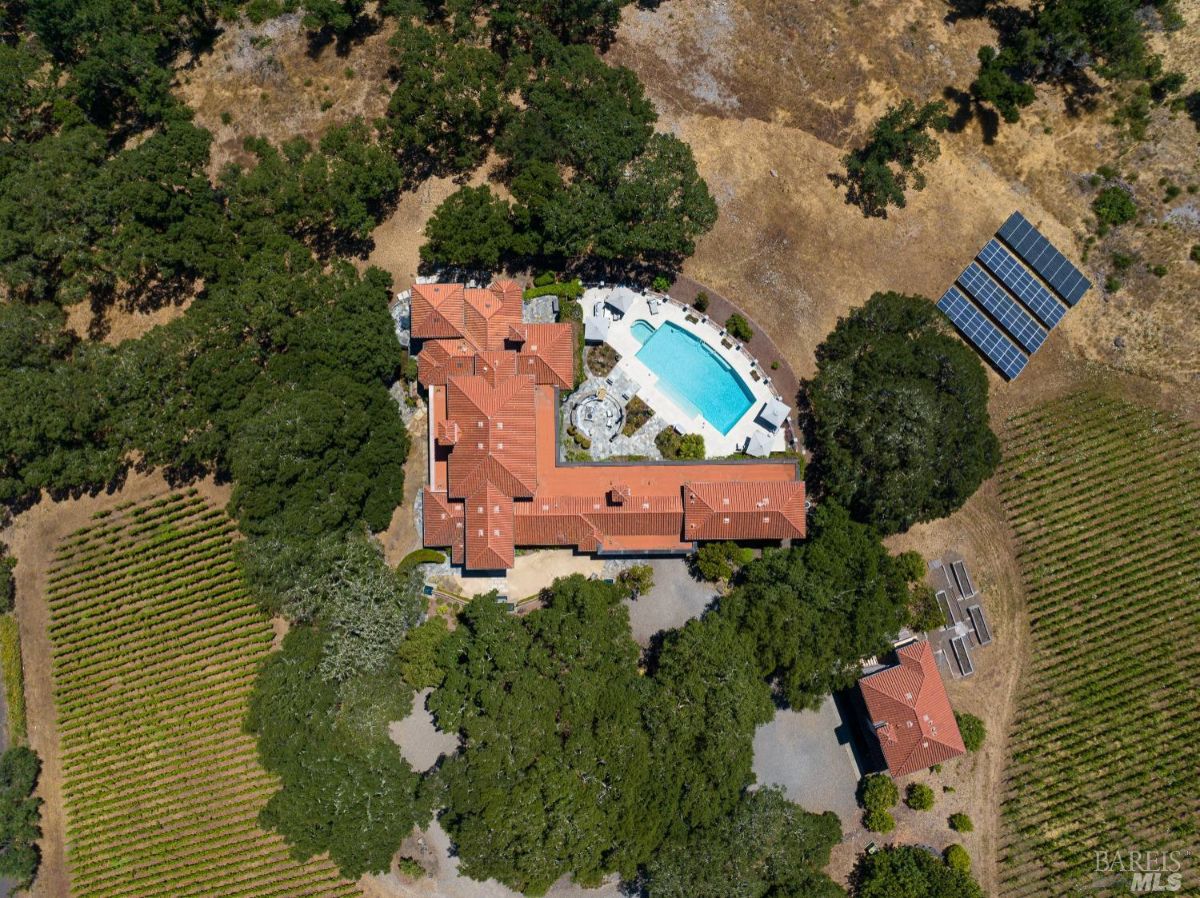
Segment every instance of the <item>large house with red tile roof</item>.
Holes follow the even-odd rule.
[[[921,639],[897,649],[898,664],[860,679],[859,688],[890,773],[894,776],[907,775],[964,754],[965,748],[944,685],[928,642]]]
[[[517,282],[503,279],[482,290],[457,284],[417,284],[411,290],[411,337],[418,349],[418,378],[428,392],[430,424],[429,480],[423,491],[422,522],[426,547],[450,547],[453,562],[475,570],[503,570],[513,567],[516,546],[569,546],[585,552],[612,553],[684,552],[701,540],[780,540],[805,536],[805,492],[794,462],[785,459],[726,462],[689,462],[561,464],[557,455],[558,390],[574,387],[577,336],[572,323],[527,324],[522,321],[523,294]]]

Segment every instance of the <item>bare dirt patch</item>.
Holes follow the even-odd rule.
[[[189,297],[179,303],[167,303],[152,309],[145,310],[133,308],[121,303],[110,305],[97,311],[87,300],[67,308],[66,329],[75,334],[82,340],[94,340],[98,335],[104,344],[115,346],[125,341],[143,336],[155,327],[166,324],[183,316],[191,304],[193,298]]]
[[[40,843],[42,858],[38,876],[29,894],[34,898],[61,898],[70,894],[70,880],[66,864],[65,822],[62,789],[63,778],[51,679],[52,649],[48,633],[49,611],[45,596],[47,575],[60,539],[92,521],[94,513],[130,501],[142,499],[171,489],[159,472],[143,475],[130,475],[119,490],[56,502],[45,498],[15,518],[0,534],[18,563],[15,572],[17,591],[16,611],[22,646],[30,746],[41,756],[43,766],[37,792],[44,802],[41,810],[43,837]],[[194,484],[200,494],[221,507],[229,503],[229,489],[206,480]]]
[[[315,49],[296,12],[255,25],[245,21],[229,25],[206,54],[189,67],[178,71],[176,92],[196,113],[196,122],[215,134],[209,172],[212,177],[228,162],[248,163],[252,158],[241,148],[245,136],[263,136],[276,143],[301,135],[315,142],[330,126],[361,116],[369,121],[385,113],[392,87],[386,78],[389,56],[387,42],[395,28],[387,19],[379,30],[343,48],[334,43]]]
[[[1140,375],[1186,383],[1200,372],[1200,334],[1191,300],[1200,279],[1200,266],[1184,263],[1189,245],[1200,241],[1200,202],[1187,193],[1165,205],[1158,181],[1162,176],[1181,186],[1199,181],[1195,127],[1183,116],[1155,109],[1149,140],[1134,145],[1107,123],[1111,107],[1081,117],[1070,114],[1058,93],[1045,88],[1017,126],[1004,126],[990,145],[977,121],[942,139],[943,157],[929,169],[929,187],[885,221],[863,219],[828,179],[844,153],[862,140],[870,124],[889,101],[938,99],[948,85],[964,90],[976,71],[975,50],[995,39],[983,20],[944,21],[949,9],[941,2],[836,4],[785,3],[780,0],[679,0],[655,12],[629,10],[609,59],[637,70],[660,112],[660,126],[688,140],[721,209],[721,219],[685,267],[685,273],[711,284],[770,328],[801,377],[812,368],[812,349],[837,318],[879,289],[908,290],[938,297],[1009,212],[1018,207],[1077,260],[1094,225],[1090,176],[1103,163],[1140,173],[1135,191],[1146,214],[1142,224],[1118,229],[1090,252],[1085,267],[1098,286],[1050,338],[1071,345],[1071,355]],[[1162,261],[1170,266],[1166,278],[1153,277],[1142,263],[1120,293],[1108,297],[1103,290],[1111,248],[1127,245],[1147,263]],[[1200,63],[1200,42],[1194,38],[1200,7],[1185,3],[1186,28],[1168,41],[1168,67],[1193,73]],[[1032,380],[1046,367],[1040,355],[1021,378]]]

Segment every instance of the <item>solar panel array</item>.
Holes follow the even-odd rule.
[[[1050,285],[1069,305],[1074,306],[1090,287],[1091,283],[1019,212],[1014,212],[997,233],[1000,238],[1006,243]]]
[[[982,353],[993,362],[1005,377],[1011,380],[1017,376],[1028,362],[1028,357],[1022,352],[985,316],[969,302],[956,287],[951,286],[938,303],[939,307],[959,330]]]
[[[1066,313],[1090,289],[1091,283],[1018,212],[1014,212],[997,233],[985,246],[939,301],[938,306],[965,337],[1010,381],[1018,375]]]
[[[1044,324],[1046,328],[1052,329],[1060,322],[1067,309],[1047,288],[1025,269],[1009,251],[994,237],[981,251],[978,258],[988,270]]]
[[[990,277],[978,263],[973,262],[958,279],[969,295],[1030,354],[1039,350],[1048,333],[998,284]]]

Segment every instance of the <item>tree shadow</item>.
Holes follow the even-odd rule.
[[[948,0],[949,11],[942,20],[947,24],[954,24],[963,20],[989,18],[997,5],[995,0]]]
[[[348,29],[341,31],[328,27],[308,31],[306,55],[311,59],[316,60],[332,45],[335,53],[339,58],[346,58],[354,48],[362,43],[365,39],[378,32],[384,22],[382,17],[365,13],[359,15]]]
[[[1185,97],[1182,102],[1184,110],[1193,123],[1196,129],[1200,132],[1200,90],[1192,92]]]
[[[982,132],[983,143],[990,146],[994,144],[999,133],[1000,125],[1000,116],[995,110],[976,101],[969,92],[948,85],[943,92],[943,97],[952,105],[953,111],[946,129],[951,133],[963,133],[972,121],[978,121]]]
[[[858,207],[864,218],[877,218],[883,220],[889,218],[886,205],[878,205],[868,201],[864,189],[860,182],[844,173],[830,172],[826,176],[837,188],[845,190],[844,204]]]

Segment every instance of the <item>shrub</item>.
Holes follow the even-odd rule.
[[[1119,176],[1119,172],[1115,167],[1107,165],[1102,165],[1097,168],[1097,174],[1107,180],[1116,180]]]
[[[980,718],[969,713],[961,712],[955,712],[955,718],[966,749],[971,752],[978,751],[982,746],[985,740],[986,732],[984,724]]]
[[[1116,271],[1121,272],[1128,270],[1133,265],[1136,260],[1135,256],[1131,254],[1114,251],[1111,255],[1111,263]]]
[[[863,824],[866,829],[872,832],[881,833],[887,833],[891,831],[895,828],[895,821],[892,815],[886,810],[879,809],[877,810],[868,810],[864,815],[863,820]]]
[[[523,299],[528,300],[547,295],[559,296],[560,300],[577,299],[582,296],[584,289],[582,283],[577,279],[572,281],[563,283],[552,283],[544,285],[537,285],[523,292]],[[580,318],[571,320],[582,320],[582,307],[580,307]]]
[[[920,582],[910,590],[909,619],[909,625],[915,632],[927,632],[940,629],[946,625],[946,617],[937,602],[935,593],[932,587]],[[919,581],[922,570],[915,579]]]
[[[753,332],[745,318],[739,314],[735,313],[730,316],[726,322],[726,330],[734,337],[744,342],[750,341],[753,337]]]
[[[411,355],[407,350],[402,353],[400,368],[400,375],[402,379],[408,383],[413,383],[417,382],[419,375],[419,366],[416,358]]]
[[[861,805],[868,810],[884,810],[895,806],[899,800],[899,791],[893,780],[886,774],[878,773],[866,775],[860,782],[858,799]]]
[[[556,278],[553,272],[543,272],[535,277],[533,283],[534,287],[544,287],[555,283]]]
[[[918,783],[910,783],[906,791],[905,802],[909,808],[919,811],[930,810],[934,804],[934,794],[931,788],[924,784]]]
[[[421,564],[429,563],[438,564],[443,563],[446,559],[445,554],[434,549],[422,548],[409,553],[398,563],[397,570],[402,573],[410,570]]]
[[[947,865],[953,869],[965,873],[970,872],[971,866],[971,859],[967,851],[962,845],[956,844],[951,844],[944,850],[944,858]]]
[[[699,547],[694,557],[694,569],[705,580],[711,582],[731,579],[736,569],[753,560],[753,550],[741,547],[731,541],[705,543]]]
[[[15,559],[0,555],[0,613],[7,613],[13,609],[15,597],[15,583],[12,571],[15,566]]]
[[[973,831],[973,824],[969,816],[964,813],[954,813],[948,818],[948,822],[950,829],[956,832],[965,833]]]
[[[1106,278],[1104,288],[1107,293],[1115,293],[1119,291],[1123,285],[1121,280],[1111,275]]]
[[[671,282],[665,275],[657,275],[652,282],[652,288],[655,292],[662,293],[667,293],[670,288]]]
[[[590,450],[591,446],[591,440],[581,431],[573,425],[568,427],[567,432],[581,449],[586,450]]]
[[[691,434],[683,435],[673,427],[667,427],[658,433],[655,439],[656,447],[665,459],[676,460],[683,460],[690,459],[699,460],[705,458],[705,449],[703,437],[698,434]]]
[[[399,872],[410,878],[417,879],[423,878],[426,874],[424,867],[415,859],[410,857],[405,856],[399,858],[396,863]]]
[[[1092,203],[1092,207],[1101,225],[1114,226],[1123,224],[1133,220],[1137,214],[1137,207],[1133,198],[1127,190],[1118,186],[1110,186],[1100,192]]]
[[[1160,278],[1165,277],[1168,272],[1168,267],[1164,264],[1159,263],[1150,267],[1150,272],[1156,277]]]
[[[1200,263],[1200,244],[1196,244],[1191,247],[1189,257],[1193,263]]]
[[[616,578],[618,584],[633,598],[646,594],[654,587],[654,568],[648,564],[637,564],[621,571]]]
[[[1168,96],[1178,93],[1187,81],[1186,75],[1180,72],[1168,72],[1153,81],[1151,85],[1151,96],[1158,103],[1164,102]]]
[[[702,313],[706,312],[709,306],[709,295],[704,291],[699,291],[696,296],[692,304],[695,309]]]

